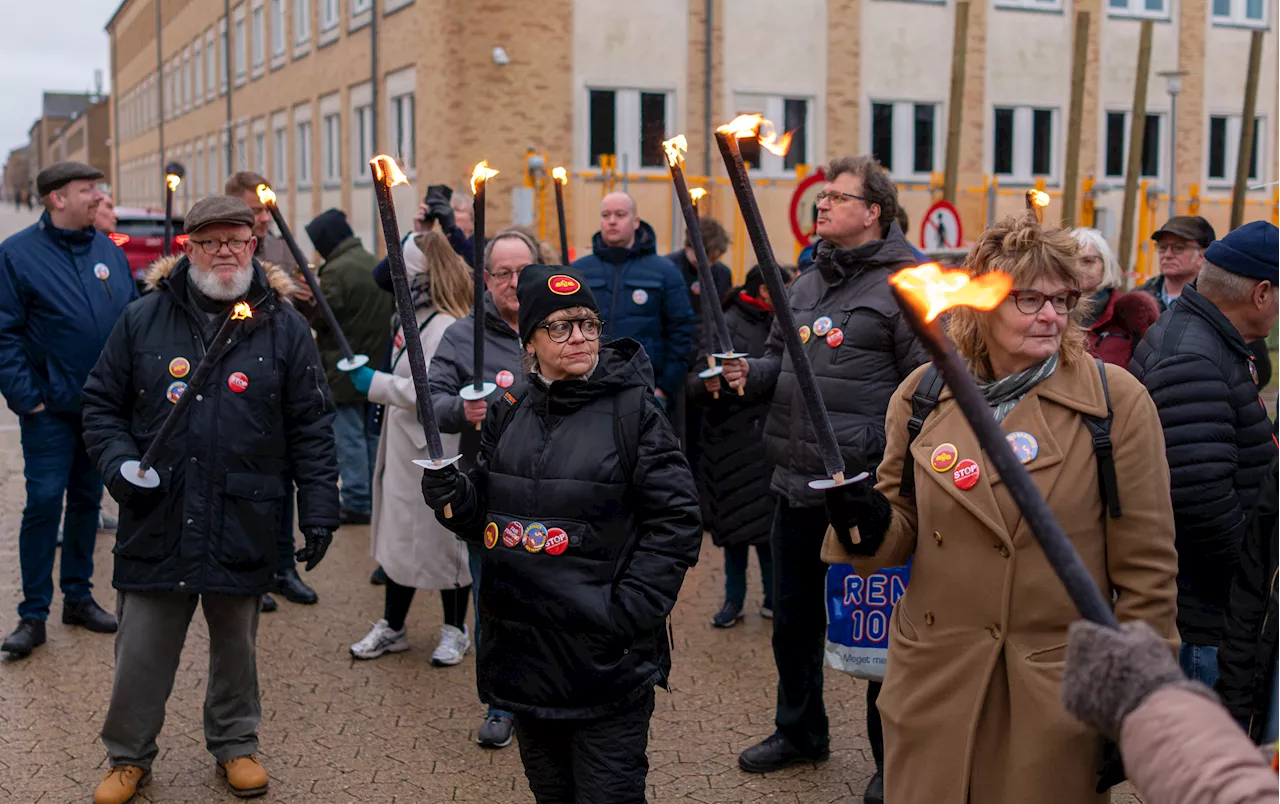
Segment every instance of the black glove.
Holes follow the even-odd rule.
[[[134,484],[124,477],[118,468],[105,483],[108,491],[121,507],[141,507],[147,505],[149,498],[154,498],[163,494],[161,487],[151,488],[143,488]]]
[[[465,500],[470,487],[469,479],[452,464],[439,470],[424,469],[421,486],[425,503],[434,511],[441,512],[448,505],[453,505],[456,510],[460,507],[460,503]],[[455,509],[454,514],[458,513]]]
[[[305,541],[305,546],[294,554],[297,562],[305,562],[305,568],[308,572],[312,570],[323,560],[332,541],[333,535],[331,530],[323,527],[310,526],[302,528]]]
[[[1096,773],[1098,780],[1095,790],[1099,794],[1105,793],[1113,787],[1124,782],[1127,777],[1119,747],[1116,743],[1108,740],[1103,743],[1103,748]]]
[[[446,201],[433,201],[428,204],[428,219],[434,218],[439,222],[442,232],[447,234],[456,228],[455,214],[450,204]]]
[[[875,489],[873,480],[869,477],[862,481],[826,490],[825,505],[828,519],[841,546],[850,554],[860,556],[873,556],[882,544],[892,519],[892,509],[886,497]],[[860,543],[854,544],[849,533],[855,526],[859,529]]]

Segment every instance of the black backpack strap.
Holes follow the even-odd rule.
[[[910,447],[920,432],[928,416],[936,406],[945,383],[936,366],[931,363],[923,374],[912,397],[912,414],[907,426],[909,437],[904,459],[899,489],[899,496],[905,498],[914,498],[914,461]]]
[[[613,424],[615,444],[628,485],[632,482],[637,464],[641,425],[644,411],[645,399],[648,389],[644,386],[632,386],[613,396],[614,417]]]
[[[1085,416],[1084,421],[1092,436],[1093,446],[1098,466],[1099,489],[1101,498],[1111,518],[1115,519],[1121,517],[1121,508],[1113,456],[1113,447],[1110,435],[1113,413],[1110,401],[1104,362],[1096,358],[1107,409],[1107,416],[1103,419]]]

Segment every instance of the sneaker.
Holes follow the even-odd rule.
[[[478,730],[476,741],[480,746],[488,748],[502,748],[511,744],[514,730],[512,717],[494,712],[490,712]]]
[[[140,767],[128,765],[121,765],[111,768],[104,779],[97,787],[94,794],[94,804],[126,804],[134,798],[138,790],[150,781],[150,772]]]
[[[369,633],[361,640],[349,648],[351,655],[359,659],[375,659],[388,652],[402,652],[410,649],[407,640],[407,629],[393,630],[384,618],[374,623]]]
[[[713,616],[712,625],[718,628],[730,628],[737,624],[737,622],[743,619],[743,603],[736,601],[726,601],[719,612]]]
[[[761,607],[759,611],[760,616],[765,619],[772,620],[774,615],[773,612],[773,608],[771,602],[765,602]]]
[[[471,648],[471,641],[469,635],[469,628],[460,629],[446,624],[442,625],[440,641],[431,658],[432,664],[436,666],[453,666],[459,664],[465,655]]]

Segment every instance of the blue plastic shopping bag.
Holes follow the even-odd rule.
[[[893,607],[906,591],[910,569],[909,565],[878,571],[865,580],[859,577],[850,564],[829,565],[826,591],[827,625],[826,661],[829,666],[860,678],[877,681],[883,680],[887,655],[889,625]]]

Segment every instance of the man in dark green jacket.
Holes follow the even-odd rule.
[[[389,341],[393,301],[374,281],[372,272],[378,261],[354,234],[343,211],[329,208],[306,226],[307,233],[324,262],[317,272],[319,284],[354,352],[366,355],[376,362],[383,358]],[[372,478],[378,446],[378,436],[369,425],[364,394],[356,390],[347,374],[337,369],[336,364],[342,357],[337,338],[321,316],[313,322],[319,350],[337,410],[334,426],[341,479],[342,523],[347,524],[369,524],[372,505]]]

